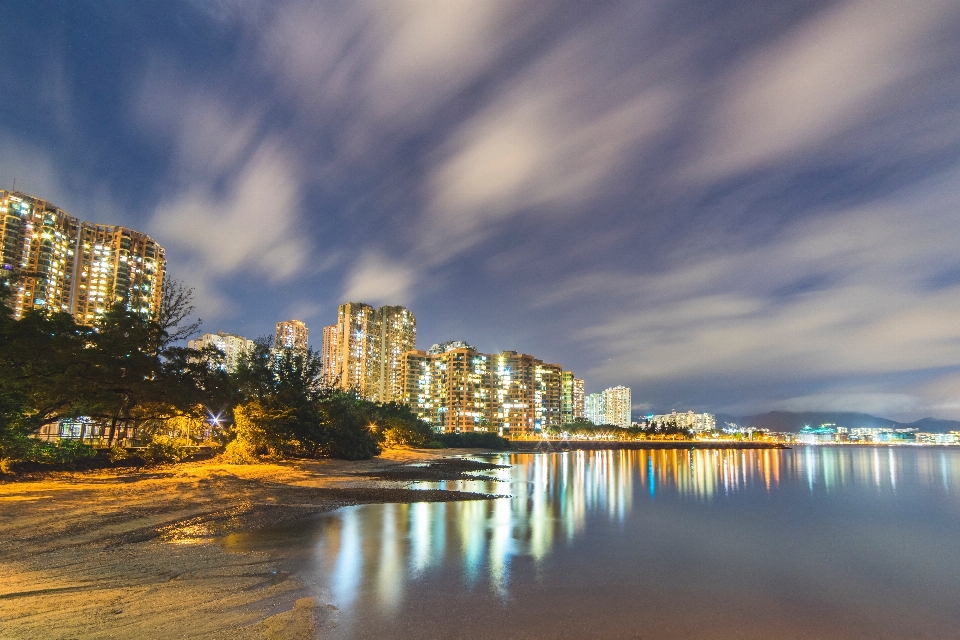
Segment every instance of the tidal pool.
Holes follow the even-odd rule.
[[[511,495],[491,501],[373,505],[352,507],[277,528],[234,537],[232,545],[281,550],[295,563],[297,574],[331,613],[323,638],[716,638],[723,639],[864,638],[960,638],[960,448],[928,447],[809,446],[785,450],[604,451],[501,455],[491,460],[512,467],[491,473],[502,480],[416,484]]]

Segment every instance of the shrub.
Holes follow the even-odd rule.
[[[438,435],[438,439],[444,446],[455,448],[482,448],[500,450],[506,449],[509,445],[509,441],[493,432],[478,432],[447,433]]]
[[[431,441],[435,440],[435,433],[429,425],[420,420],[412,420],[392,417],[383,420],[382,438],[384,447],[388,448],[403,447],[427,447]]]
[[[165,435],[154,435],[149,444],[140,451],[140,455],[147,464],[157,464],[163,462],[181,462],[190,456],[194,450],[194,446],[191,440],[184,438],[175,438]]]
[[[244,441],[237,439],[228,443],[220,459],[229,464],[254,464],[260,461],[259,457],[250,451],[250,449]]]
[[[23,460],[31,462],[50,464],[74,464],[95,457],[97,453],[93,447],[78,440],[58,440],[54,442],[46,442],[35,440],[30,448],[26,451]]]
[[[113,444],[108,450],[108,458],[112,464],[114,463],[125,460],[129,457],[129,455],[126,449],[118,444]]]

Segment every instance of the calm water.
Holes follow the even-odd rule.
[[[271,531],[232,537],[227,545],[280,549],[296,559],[299,575],[331,610],[332,622],[322,637],[373,638],[960,638],[960,450],[953,448],[801,447],[789,450],[622,451],[505,455],[493,460],[512,467],[495,473],[504,482],[421,483],[422,488],[444,486],[512,496],[492,501],[356,506]]]

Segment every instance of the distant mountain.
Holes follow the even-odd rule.
[[[739,426],[743,426],[743,419],[738,417],[728,414],[719,413],[715,415],[716,426],[721,429],[725,427],[727,423],[731,423],[736,424]]]
[[[960,431],[960,421],[933,418],[927,417],[905,425],[903,426],[919,428],[920,432],[943,433],[951,431]]]
[[[815,426],[830,423],[849,428],[916,428],[923,432],[944,433],[950,431],[960,431],[960,421],[926,418],[910,423],[904,423],[863,413],[849,412],[799,412],[775,411],[769,413],[747,416],[742,419],[743,426],[750,426],[760,429],[768,429],[775,432],[797,432],[806,425]],[[718,415],[717,423],[721,423]]]

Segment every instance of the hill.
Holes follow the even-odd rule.
[[[799,412],[775,411],[767,413],[744,417],[742,424],[777,432],[796,432],[806,425],[817,426],[821,424],[830,423],[849,428],[916,428],[923,432],[944,433],[950,431],[960,431],[960,421],[931,418],[925,418],[909,423],[900,422],[863,413],[851,412]]]

